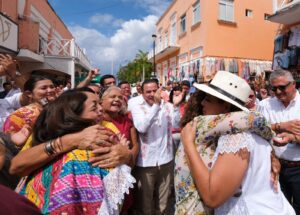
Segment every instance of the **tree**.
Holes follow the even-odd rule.
[[[150,78],[153,66],[151,62],[149,62],[148,57],[148,52],[144,52],[140,50],[139,50],[134,60],[131,61],[126,65],[120,68],[119,72],[118,72],[117,76],[120,81],[127,81],[130,83],[135,83],[139,81],[143,81],[143,78],[148,79],[146,78]]]

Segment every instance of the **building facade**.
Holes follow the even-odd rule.
[[[297,88],[300,88],[300,0],[273,0],[273,14],[268,18],[271,22],[280,23],[279,29],[275,38],[274,39],[275,49],[274,47],[273,69],[283,68],[291,71],[294,77],[297,82]]]
[[[75,76],[88,71],[92,68],[91,64],[84,52],[75,42],[74,38],[63,22],[56,13],[47,0],[0,0],[0,53],[8,53],[15,57],[19,63],[19,71],[29,77],[32,74],[45,74],[59,81],[64,81],[69,78],[73,84],[75,83]]]
[[[250,1],[246,0],[211,0],[207,1],[201,0],[173,0],[171,4],[157,22],[156,31],[155,52],[156,74],[163,83],[167,80],[176,80],[189,79],[193,77],[199,82],[204,82],[209,81],[218,70],[227,70],[238,74],[247,79],[249,76],[263,74],[265,70],[271,70],[273,54],[273,39],[279,25],[270,22],[266,19],[272,12],[272,0],[263,1],[259,0]],[[149,59],[153,59],[153,51],[149,50]]]

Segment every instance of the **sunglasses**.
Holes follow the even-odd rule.
[[[284,85],[274,86],[270,86],[270,89],[275,92],[275,90],[276,92],[278,88],[280,91],[285,91],[286,89],[292,82],[287,83],[289,84]]]

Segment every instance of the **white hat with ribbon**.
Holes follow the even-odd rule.
[[[194,85],[193,86],[202,91],[213,96],[225,101],[239,108],[244,111],[249,111],[245,106],[245,105],[248,100],[251,90],[251,89],[248,83],[243,79],[236,75],[226,71],[218,71],[212,80],[208,85],[204,84],[200,84],[194,83]]]

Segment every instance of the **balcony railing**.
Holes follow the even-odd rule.
[[[47,40],[41,37],[39,39],[39,54],[48,55],[61,56],[70,57],[74,57],[78,59],[81,63],[90,68],[91,68],[91,63],[87,57],[83,49],[82,49],[75,43],[74,39],[69,40],[65,39],[60,40],[54,39],[49,39]]]
[[[274,13],[275,13],[281,10],[285,9],[298,3],[300,3],[300,0],[273,0]]]

